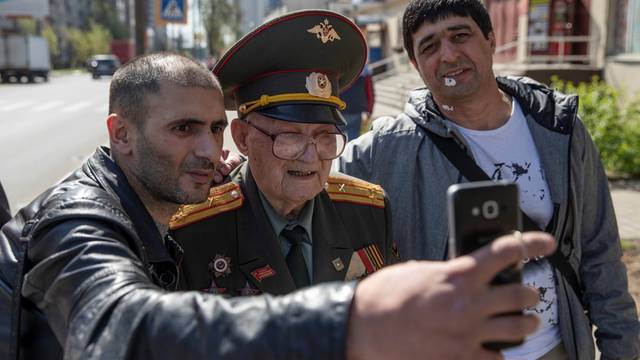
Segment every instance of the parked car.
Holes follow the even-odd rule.
[[[114,55],[111,54],[107,55],[95,55],[90,58],[88,62],[88,67],[94,79],[97,79],[104,75],[113,75],[115,71],[119,68],[120,64],[119,59]]]

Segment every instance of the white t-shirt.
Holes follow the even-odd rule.
[[[553,214],[553,205],[538,154],[525,118],[517,101],[513,99],[512,113],[510,118],[502,127],[492,130],[482,131],[466,129],[451,122],[460,132],[467,142],[478,166],[494,180],[507,180],[518,184],[521,209],[542,228],[546,227]],[[526,285],[537,288],[540,293],[540,301],[535,308],[528,309],[527,313],[536,313],[541,320],[539,329],[527,338],[523,345],[503,351],[506,360],[537,359],[559,344],[561,340],[558,322],[556,289],[552,267],[547,260],[526,262],[522,279]]]

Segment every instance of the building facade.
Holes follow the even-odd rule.
[[[632,96],[635,95],[640,96],[640,0],[611,0],[611,5],[608,12],[608,19],[609,23],[607,37],[607,53],[604,72],[606,81],[620,89],[628,95]]]

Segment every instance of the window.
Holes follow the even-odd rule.
[[[628,9],[626,47],[626,52],[631,53],[640,53],[640,0],[628,0]]]

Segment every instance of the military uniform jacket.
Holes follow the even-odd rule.
[[[257,294],[263,292],[277,295],[293,292],[296,288],[280,248],[279,241],[261,203],[257,186],[246,162],[231,174],[232,182],[211,189],[208,201],[201,204],[184,206],[176,213],[171,222],[171,231],[174,237],[183,248],[185,256],[181,264],[181,281],[184,288],[237,296]],[[350,280],[366,276],[384,266],[399,261],[399,255],[391,240],[390,211],[382,188],[346,175],[335,173],[330,177],[324,190],[315,197],[312,224],[313,284],[324,282]]]

